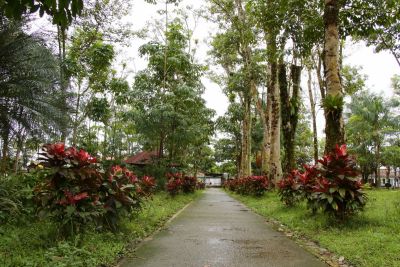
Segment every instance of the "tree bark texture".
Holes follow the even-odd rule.
[[[251,175],[251,97],[245,96],[243,100],[243,107],[244,107],[242,127],[241,153],[240,170],[239,177],[245,177]]]
[[[270,63],[271,67],[271,78],[268,90],[270,90],[271,108],[271,129],[270,127],[271,141],[270,157],[269,168],[269,173],[270,179],[276,184],[282,177],[282,171],[280,149],[280,129],[281,124],[279,90],[277,75],[278,70],[276,60],[274,60]]]
[[[343,96],[342,91],[342,87],[339,72],[339,32],[338,28],[339,18],[339,0],[325,0],[325,8],[324,17],[325,31],[324,54],[324,70],[327,94],[324,102],[326,122],[325,132],[326,138],[325,153],[330,152],[336,145],[345,143],[344,135],[343,115],[342,117],[343,108],[341,104],[334,104],[339,103]]]
[[[316,118],[316,114],[315,103],[313,94],[312,89],[312,80],[311,69],[308,69],[308,90],[310,103],[311,115],[312,119],[313,135],[313,155],[315,164],[317,164],[318,158],[318,140],[317,131]]]

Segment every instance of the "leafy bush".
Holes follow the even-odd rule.
[[[140,186],[141,190],[141,194],[144,196],[149,196],[153,194],[155,192],[156,188],[156,182],[154,178],[149,176],[143,176],[139,181]]]
[[[72,147],[66,149],[63,143],[44,145],[39,159],[42,165],[50,169],[43,181],[37,185],[34,191],[36,200],[40,210],[48,215],[55,221],[60,224],[60,233],[64,236],[73,235],[82,230],[82,226],[99,218],[105,212],[100,201],[100,188],[103,182],[103,178],[101,174],[93,164],[97,161],[85,151],[81,150],[79,151]]]
[[[196,189],[200,190],[204,190],[205,188],[205,182],[201,180],[198,180],[196,185]]]
[[[196,188],[197,180],[195,177],[185,176],[182,179],[182,183],[181,188],[182,186],[182,192],[185,193],[191,193],[195,192]]]
[[[319,160],[317,165],[311,166],[304,165],[305,171],[301,173],[295,170],[278,183],[280,199],[287,205],[292,205],[301,199],[306,199],[309,207],[314,212],[319,208],[329,214],[341,219],[360,210],[365,206],[366,196],[362,189],[362,185],[358,176],[359,173],[354,158],[347,154],[346,145],[336,146],[335,150]]]
[[[261,196],[262,195],[268,190],[269,186],[269,182],[266,176],[248,176],[248,177],[244,177],[230,180],[226,181],[224,187],[232,191],[236,192],[240,194],[247,195]]]
[[[297,170],[293,170],[292,172],[288,174],[288,175],[278,182],[277,187],[278,185],[278,194],[281,200],[282,201],[288,206],[293,206],[293,205],[301,200],[303,196],[301,188],[301,184],[299,181],[300,172]]]
[[[113,166],[106,176],[95,163],[96,159],[83,150],[78,150],[73,147],[67,148],[61,143],[45,145],[39,159],[41,164],[46,168],[46,174],[43,180],[35,188],[35,198],[42,213],[49,215],[59,226],[62,236],[70,236],[82,231],[87,224],[93,223],[105,229],[116,230],[120,216],[140,209],[143,196],[149,196],[155,185],[151,177],[146,177],[139,181],[135,174],[127,169],[119,166]]]
[[[180,192],[187,193],[194,193],[198,185],[196,177],[186,176],[185,176],[181,173],[169,173],[166,175],[167,179],[166,190],[168,191],[170,195],[174,196],[180,193]]]
[[[347,152],[346,145],[339,146],[337,145],[334,151],[326,155],[322,159],[318,161],[317,171],[319,172],[314,189],[314,197],[315,201],[325,212],[335,216],[336,217],[342,219],[351,214],[360,210],[362,210],[366,203],[366,196],[362,189],[362,184],[358,176],[359,173],[354,158],[348,155]]]
[[[166,188],[169,194],[173,196],[178,195],[181,190],[182,184],[182,180],[179,178],[171,178],[173,179],[169,179],[167,183]]]
[[[103,217],[106,228],[116,232],[117,229],[117,225],[119,218],[124,212],[128,213],[140,209],[142,200],[142,190],[138,179],[134,173],[125,168],[123,168],[117,165],[112,167],[107,179],[104,180],[100,189],[100,200],[106,212],[104,213]]]

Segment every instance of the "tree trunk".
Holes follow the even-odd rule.
[[[294,169],[296,164],[295,163],[294,151],[295,145],[295,136],[298,122],[299,104],[300,79],[302,66],[291,65],[291,76],[292,86],[293,90],[291,96],[287,80],[286,68],[281,59],[281,63],[279,65],[279,80],[280,94],[281,108],[282,128],[283,144],[285,153],[283,163],[284,168],[284,172],[287,173]]]
[[[75,108],[75,118],[73,127],[72,140],[72,145],[75,146],[76,146],[77,140],[77,133],[79,125],[79,112],[81,96],[81,82],[79,81],[78,87],[77,102]]]
[[[246,95],[243,100],[244,111],[243,118],[242,135],[242,139],[241,143],[242,151],[240,166],[240,170],[239,177],[246,177],[251,175],[251,99],[252,98],[247,95]]]
[[[268,39],[268,46],[270,50],[269,62],[271,71],[270,81],[269,83],[268,90],[270,91],[271,103],[271,145],[269,169],[269,173],[270,179],[276,184],[282,177],[281,157],[280,152],[280,133],[281,123],[279,93],[278,77],[277,76],[278,73],[276,55],[276,34],[269,34]]]
[[[312,89],[312,81],[311,70],[309,67],[308,72],[308,89],[310,104],[311,114],[312,118],[313,136],[313,152],[315,165],[317,163],[318,159],[318,138],[317,133],[316,114],[315,103],[313,94]]]
[[[344,135],[344,129],[342,111],[343,113],[343,100],[342,87],[339,72],[339,53],[338,49],[339,43],[339,32],[338,28],[339,18],[339,0],[325,0],[325,10],[324,15],[325,31],[324,54],[324,70],[327,93],[324,102],[326,125],[325,129],[326,137],[325,154],[333,150],[337,144],[345,144]]]

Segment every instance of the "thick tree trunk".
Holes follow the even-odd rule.
[[[295,145],[295,136],[298,122],[299,102],[300,81],[301,73],[301,66],[291,65],[292,94],[290,96],[290,91],[287,80],[286,67],[282,61],[279,66],[279,78],[280,96],[281,106],[282,128],[283,144],[285,153],[283,162],[284,172],[287,173],[294,169],[296,164],[295,163],[294,151]]]
[[[244,109],[243,117],[242,134],[242,143],[241,141],[242,152],[240,166],[240,171],[239,176],[242,177],[250,176],[251,174],[251,97],[245,95],[243,103]]]
[[[312,119],[313,135],[313,153],[315,165],[317,163],[318,159],[318,138],[317,133],[316,114],[315,103],[313,94],[312,89],[312,82],[311,69],[308,69],[308,90],[310,103],[311,115]]]
[[[339,0],[325,0],[325,11],[324,15],[325,31],[324,54],[324,70],[327,94],[324,103],[326,121],[326,125],[325,129],[326,137],[325,153],[330,152],[336,145],[345,143],[344,136],[344,129],[342,112],[343,112],[342,100],[343,96],[342,91],[342,87],[339,72],[339,32],[338,28],[339,18]]]
[[[268,90],[270,90],[271,104],[271,144],[269,170],[269,175],[271,180],[276,184],[282,177],[281,157],[280,152],[280,138],[281,118],[280,113],[279,88],[277,76],[277,66],[276,59],[270,60],[271,70],[271,76]],[[272,51],[276,51],[275,35],[270,40],[269,45]],[[271,58],[275,58],[274,56]]]
[[[288,155],[287,158],[287,171],[294,169],[296,164],[294,155],[295,143],[295,139],[298,122],[300,103],[300,91],[301,75],[302,67],[295,65],[291,65],[291,77],[293,89],[292,94],[290,101],[291,110],[287,112],[290,114],[290,123],[291,127],[289,133],[289,135],[286,141],[287,143],[286,147]]]

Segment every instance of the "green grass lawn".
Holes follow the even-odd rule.
[[[142,210],[136,215],[129,220],[124,220],[122,224],[122,229],[118,234],[90,231],[72,241],[67,242],[55,240],[55,230],[53,225],[48,222],[34,222],[30,223],[26,222],[21,225],[0,225],[0,266],[103,266],[107,266],[115,263],[121,255],[129,249],[129,244],[135,240],[149,235],[162,225],[174,214],[188,203],[201,195],[201,191],[194,194],[188,195],[179,195],[172,198],[165,193],[159,193],[153,196],[152,200],[146,202]]]
[[[286,207],[280,201],[276,192],[269,192],[264,196],[260,198],[230,194],[264,217],[277,220],[299,235],[303,235],[312,240],[316,241],[321,246],[331,251],[340,256],[344,256],[347,261],[356,266],[400,266],[400,191],[386,190],[378,190],[376,191],[367,191],[369,200],[364,212],[360,213],[341,225],[330,220],[324,215],[319,213],[314,216],[306,209],[305,204],[290,208]]]

